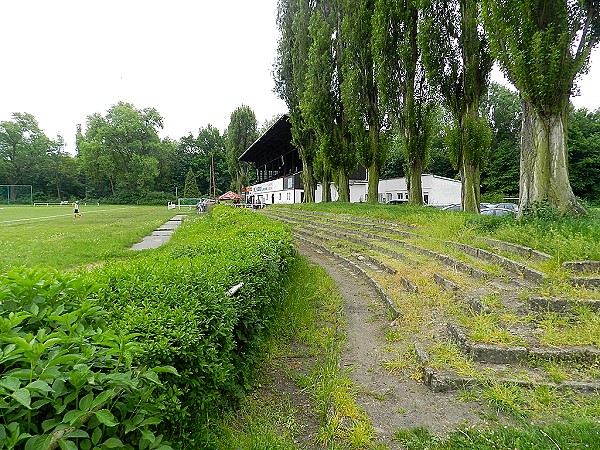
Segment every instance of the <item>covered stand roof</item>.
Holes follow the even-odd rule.
[[[239,157],[239,161],[251,162],[255,163],[256,167],[264,166],[270,162],[275,160],[286,154],[297,151],[292,144],[291,126],[289,122],[288,115],[284,114],[261,136]]]

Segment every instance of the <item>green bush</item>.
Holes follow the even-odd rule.
[[[285,226],[253,212],[225,206],[213,208],[209,215],[190,216],[165,247],[136,259],[103,267],[95,272],[94,279],[104,287],[99,290],[99,301],[110,313],[110,324],[113,329],[138,334],[143,351],[139,361],[150,366],[167,364],[176,368],[179,375],[170,377],[172,398],[170,403],[161,402],[164,416],[170,423],[169,434],[184,445],[191,445],[193,430],[204,425],[215,412],[229,401],[241,398],[249,386],[276,307],[281,300],[281,282],[293,252],[291,234]],[[228,290],[239,283],[244,284],[235,295],[228,295]]]
[[[15,269],[0,276],[0,449],[96,449],[120,448],[131,449],[171,449],[161,438],[153,433],[152,428],[161,422],[159,410],[146,402],[149,397],[159,398],[164,388],[157,374],[162,372],[177,373],[171,368],[165,367],[145,368],[132,364],[141,350],[135,339],[135,335],[107,330],[103,321],[105,313],[90,297],[98,287],[81,277],[69,276],[48,270]]]

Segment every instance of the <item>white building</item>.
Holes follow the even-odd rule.
[[[460,181],[448,178],[430,174],[423,174],[421,179],[422,181],[423,203],[429,205],[437,205],[460,204],[462,187]],[[392,200],[408,201],[409,197],[406,178],[393,178],[395,179],[380,180],[378,188],[379,198],[379,202],[386,203]]]
[[[422,179],[423,203],[427,205],[438,205],[461,204],[461,182],[457,180],[430,174],[423,174]],[[409,198],[408,188],[406,178],[394,178],[379,181],[378,190],[378,201],[381,203],[387,203],[393,200],[398,200],[408,202]],[[368,186],[368,181],[356,180],[350,180],[350,201],[353,203],[367,201]],[[322,185],[318,184],[316,192],[316,202],[320,202],[322,197]],[[333,182],[331,186],[332,197],[332,201],[336,201],[339,197]]]
[[[368,189],[368,180],[364,179],[352,179],[352,177],[349,181],[350,189],[350,203],[366,202]],[[315,202],[320,203],[322,199],[322,184],[318,182],[317,187],[315,194]],[[336,188],[334,183],[331,183],[331,200],[336,202],[339,198],[339,194]],[[365,176],[366,178],[366,171],[364,171]]]
[[[298,188],[301,184],[299,174],[295,174],[256,184],[251,186],[249,195],[252,197],[251,203],[260,204],[285,204],[302,203],[304,194],[303,189]]]

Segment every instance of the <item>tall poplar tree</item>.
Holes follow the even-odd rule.
[[[257,138],[257,121],[253,111],[249,106],[243,105],[234,110],[230,117],[230,122],[227,129],[225,139],[226,154],[229,169],[232,179],[231,186],[234,191],[241,192],[241,189],[248,184],[248,173],[251,167],[247,162],[239,161],[239,158],[245,151]]]
[[[406,157],[409,191],[409,204],[422,205],[423,199],[421,177],[426,164],[427,152],[432,140],[432,127],[434,107],[425,75],[417,39],[419,16],[418,0],[376,0],[374,19],[373,45],[377,80],[381,97],[387,113],[399,128],[403,137],[403,147]]]
[[[368,203],[378,203],[378,188],[381,168],[385,159],[385,154],[380,136],[383,126],[383,116],[380,109],[371,42],[373,30],[372,20],[375,9],[375,0],[345,0],[342,33],[344,40],[344,48],[343,81],[341,88],[343,105],[348,113],[350,129],[357,147],[359,158],[368,171]]]
[[[356,156],[349,131],[347,113],[341,100],[341,86],[343,82],[343,44],[341,28],[342,18],[342,0],[324,0],[317,5],[311,16],[309,29],[312,42],[309,50],[306,80],[306,87],[301,103],[301,110],[311,128],[315,130],[323,163],[323,200],[327,201],[328,175],[331,169],[334,173],[340,201],[348,202],[350,198],[349,183],[349,175],[356,169]]]
[[[447,107],[452,113],[454,120],[454,127],[449,132],[449,142],[454,161],[461,175],[462,189],[462,207],[464,211],[479,212],[480,198],[480,167],[484,156],[488,153],[491,142],[491,131],[487,120],[479,115],[480,100],[487,90],[491,68],[493,62],[483,30],[478,21],[480,0],[428,0],[423,3],[419,37],[428,78],[434,86],[438,88]]]
[[[297,148],[303,164],[302,178],[304,187],[304,202],[312,204],[315,200],[316,180],[313,167],[317,150],[317,144],[315,132],[310,128],[301,111],[300,104],[305,87],[308,59],[308,54],[311,42],[309,34],[309,22],[312,11],[312,0],[279,0],[277,22],[280,34],[274,73],[276,86],[275,90],[281,99],[285,101],[288,108],[292,137],[292,144]]]
[[[591,52],[600,40],[600,2],[596,0],[483,0],[484,17],[493,52],[508,79],[520,90],[523,106],[520,169],[520,212],[546,201],[563,214],[579,214],[585,212],[573,193],[569,178],[567,159],[567,123],[569,100],[577,76],[587,69]]]

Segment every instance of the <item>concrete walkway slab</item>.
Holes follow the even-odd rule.
[[[170,240],[171,236],[175,230],[182,222],[185,216],[181,215],[176,215],[171,219],[147,236],[139,243],[134,244],[131,248],[131,250],[137,250],[154,249],[159,247]]]

